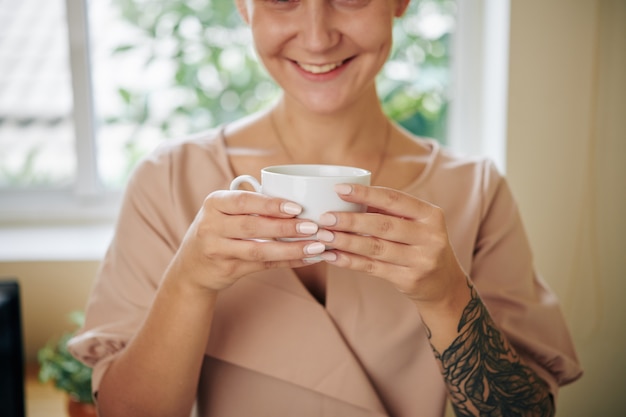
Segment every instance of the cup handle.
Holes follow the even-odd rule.
[[[261,192],[261,185],[256,178],[250,175],[240,175],[233,180],[230,185],[230,190],[238,190],[242,183],[248,183],[253,187],[256,192]]]

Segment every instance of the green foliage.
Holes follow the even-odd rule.
[[[38,359],[40,366],[39,379],[43,384],[52,380],[57,388],[66,392],[77,400],[84,403],[93,403],[91,391],[91,380],[92,372],[91,368],[83,364],[73,357],[67,349],[67,343],[74,333],[66,332],[57,339],[49,341],[46,346],[40,349],[38,353]],[[78,328],[83,324],[84,316],[82,312],[77,311],[70,314],[70,321]]]
[[[132,42],[116,47],[114,54],[125,54],[146,50],[145,69],[167,62],[174,67],[169,88],[175,97],[167,111],[162,111],[163,103],[151,98],[153,92],[130,86],[121,87],[119,93],[125,106],[123,114],[109,120],[110,123],[146,123],[157,127],[168,137],[204,129],[239,118],[262,108],[276,97],[279,90],[256,59],[248,30],[239,17],[233,0],[176,0],[160,1],[138,0],[114,0],[123,18],[137,33]],[[451,0],[413,0],[405,17],[397,21],[394,31],[394,47],[388,64],[377,81],[384,111],[414,133],[443,140],[445,136],[445,119],[448,100],[446,93],[448,81],[450,25],[434,33],[424,35],[425,19],[439,18],[439,27],[453,19],[457,4]]]
[[[170,105],[167,112],[156,115],[155,107],[165,105],[150,99],[151,92],[128,86],[120,88],[119,93],[126,107],[123,115],[109,122],[151,123],[163,130],[166,136],[180,134],[172,130],[182,122],[187,132],[200,130],[247,115],[261,108],[277,95],[278,89],[269,78],[262,67],[257,64],[250,43],[250,35],[237,13],[234,0],[174,0],[157,2],[141,0],[115,0],[123,19],[137,30],[133,42],[118,46],[113,52],[117,54],[142,52],[146,54],[145,69],[165,63],[174,67],[169,89],[176,98]]]
[[[456,2],[448,0],[413,0],[404,17],[396,21],[394,32],[394,47],[388,62],[378,80],[379,92],[385,112],[392,118],[416,135],[430,137],[445,142],[448,103],[449,99],[447,90],[449,86],[451,34],[454,28],[454,21],[456,13]]]

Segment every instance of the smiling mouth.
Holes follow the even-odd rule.
[[[308,72],[314,74],[322,74],[330,72],[346,63],[350,60],[348,59],[342,61],[320,65],[312,64],[308,64],[300,62],[295,62],[299,67]]]

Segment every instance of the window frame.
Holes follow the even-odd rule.
[[[506,171],[506,159],[508,99],[509,42],[510,24],[510,0],[459,0],[457,25],[452,48],[452,71],[451,94],[452,100],[448,122],[448,144],[452,149],[469,155],[490,157],[503,175]]]
[[[65,0],[66,15],[68,30],[69,62],[71,74],[73,106],[72,111],[75,140],[76,164],[76,175],[72,186],[58,189],[54,188],[49,189],[36,187],[25,189],[0,191],[0,226],[6,226],[48,224],[94,223],[113,223],[121,198],[121,192],[106,190],[99,179],[97,161],[95,119],[90,57],[90,39],[88,27],[87,0]]]
[[[76,139],[77,169],[75,188],[75,193],[78,197],[97,195],[101,193],[102,187],[97,171],[96,132],[94,121],[95,117],[91,63],[90,56],[91,56],[90,35],[88,28],[88,14],[86,0],[66,0],[66,8],[68,27],[69,54],[72,83],[74,130]],[[86,138],[80,141],[79,138]]]
[[[450,147],[464,153],[490,156],[504,173],[506,153],[506,121],[508,69],[508,43],[510,0],[459,0],[457,26],[453,40],[451,104],[448,129]],[[60,190],[52,189],[36,189],[5,191],[0,192],[0,227],[23,225],[31,227],[35,225],[92,224],[100,223],[113,224],[120,204],[122,191],[107,191],[98,178],[93,92],[91,76],[89,34],[87,0],[66,0],[71,73],[72,77],[73,111],[77,160],[77,176],[72,187]]]

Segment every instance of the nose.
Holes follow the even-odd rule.
[[[335,25],[336,18],[334,15],[332,7],[327,1],[311,1],[304,3],[309,7],[305,7],[303,11],[305,15],[304,23],[301,27],[301,35],[305,48],[312,52],[323,52],[335,46],[340,38],[340,34]]]

